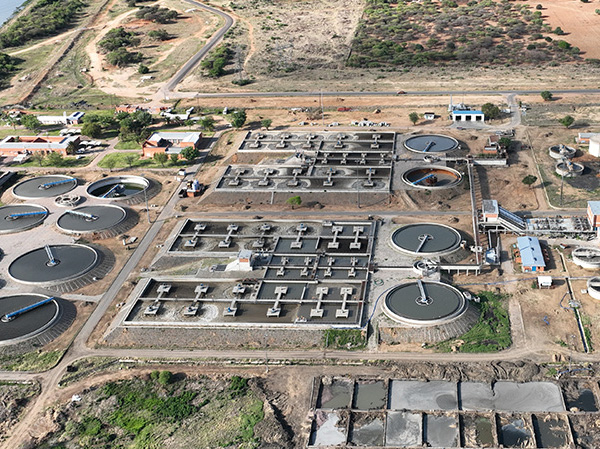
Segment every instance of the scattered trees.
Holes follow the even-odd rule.
[[[152,115],[146,111],[137,111],[131,114],[120,114],[116,116],[119,120],[120,131],[119,136],[121,141],[135,141],[140,142],[147,138],[149,134],[147,128],[152,122]]]
[[[564,117],[560,119],[559,118],[559,123],[568,128],[573,124],[575,120],[572,116],[568,115]]]
[[[411,122],[415,125],[419,119],[419,117],[418,113],[414,112],[410,112],[412,113],[409,113],[409,118]]]
[[[540,94],[544,101],[551,101],[553,97],[553,95],[550,91],[544,90],[546,91],[542,91]]]

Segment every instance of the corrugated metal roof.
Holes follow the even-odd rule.
[[[530,267],[545,267],[546,265],[538,238],[526,236],[517,238],[517,243],[520,253],[523,266]]]
[[[588,207],[593,215],[600,215],[600,201],[588,201]]]

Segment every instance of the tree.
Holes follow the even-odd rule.
[[[195,122],[194,120],[189,119],[184,121],[185,126],[187,126],[190,130],[194,126]]]
[[[155,153],[153,156],[154,161],[158,163],[163,167],[168,160],[168,156],[166,153],[158,152],[159,153]]]
[[[410,121],[415,125],[419,119],[419,117],[418,113],[414,112],[410,112],[408,118],[409,116]]]
[[[568,128],[573,124],[575,120],[572,116],[568,115],[564,117],[560,119],[559,118],[559,123]]]
[[[138,66],[138,73],[141,74],[145,74],[149,73],[150,69],[145,65],[140,63]]]
[[[544,101],[551,101],[553,97],[553,95],[550,91],[544,90],[546,91],[542,91],[540,94]]]
[[[170,156],[171,163],[174,165],[178,165],[179,161],[179,155],[175,153],[172,153]]]
[[[128,165],[131,170],[133,164],[136,160],[137,159],[136,155],[132,154],[126,154],[123,158],[124,160]]]
[[[26,128],[33,131],[34,131],[38,132],[42,125],[38,118],[36,116],[27,114],[28,115],[24,115],[21,119],[21,124]]]
[[[103,165],[110,170],[108,171],[112,173],[112,169],[116,166],[116,159],[112,157],[107,157],[107,158],[103,160]]]
[[[522,179],[522,183],[530,187],[536,182],[538,178],[536,176],[532,175],[527,175]]]
[[[292,206],[292,208],[293,210],[295,206],[300,206],[302,202],[301,197],[299,196],[294,196],[287,199],[289,200],[285,201]]]
[[[202,129],[206,131],[214,131],[215,125],[215,121],[213,117],[211,116],[203,116],[199,121],[199,123]]]
[[[64,159],[61,153],[55,152],[51,152],[46,155],[45,160],[48,166],[59,167],[63,165],[64,163]]]
[[[491,103],[487,103],[483,105],[481,109],[487,119],[496,119],[500,117],[500,109],[495,105]]]
[[[267,129],[267,131],[270,127],[272,123],[272,120],[267,118],[268,119],[265,119],[261,120],[261,126]]]
[[[245,110],[237,110],[231,114],[231,123],[234,128],[238,129],[242,127],[245,123],[247,118]]]
[[[81,131],[83,135],[93,138],[99,138],[102,134],[102,126],[98,123],[89,123],[89,122],[83,124]]]
[[[182,149],[180,155],[188,161],[192,161],[198,157],[199,157],[200,153],[198,149],[194,147],[190,146]]]
[[[78,148],[78,146],[75,142],[71,141],[72,142],[69,142],[66,148],[66,153],[69,155],[75,154]]]
[[[510,138],[506,137],[501,137],[498,142],[500,146],[507,149],[511,147],[512,141]]]
[[[172,382],[173,374],[169,371],[161,371],[158,377],[158,381],[161,385],[165,386]]]

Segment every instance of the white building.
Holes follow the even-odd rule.
[[[478,110],[453,110],[451,113],[451,117],[454,122],[459,122],[459,121],[463,122],[467,121],[478,122],[485,122],[485,116],[483,112]]]
[[[76,111],[69,115],[65,112],[63,112],[63,115],[56,116],[44,115],[37,116],[38,120],[44,125],[59,125],[57,124],[65,125],[80,124],[85,113],[80,111]]]

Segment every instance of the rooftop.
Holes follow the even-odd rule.
[[[593,215],[600,215],[600,201],[588,201],[588,208]]]
[[[517,243],[520,253],[523,266],[530,267],[545,267],[546,265],[538,238],[526,236],[517,238]]]

